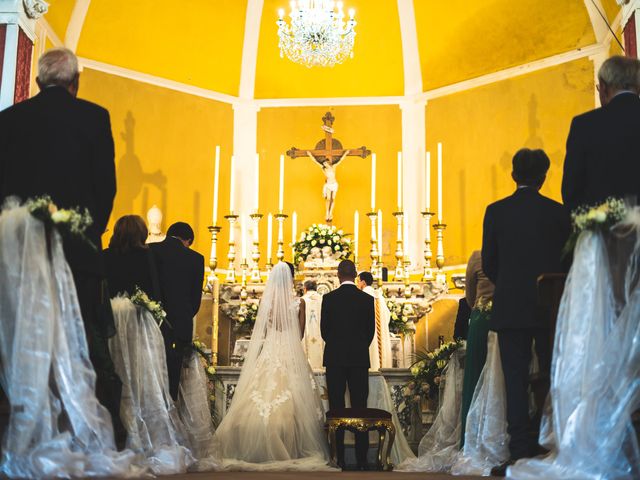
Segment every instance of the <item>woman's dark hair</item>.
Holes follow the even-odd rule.
[[[145,249],[149,247],[145,244],[148,234],[148,229],[142,217],[135,215],[126,215],[119,218],[115,223],[113,235],[110,240],[109,244],[109,248],[119,253],[127,253],[133,250],[140,249]]]
[[[291,272],[292,279],[293,278],[295,278],[295,268],[293,264],[289,262],[285,262],[288,266]]]

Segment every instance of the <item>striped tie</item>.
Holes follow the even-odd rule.
[[[382,357],[383,353],[382,348],[382,336],[379,299],[374,299],[375,311],[375,317],[376,329],[378,348],[379,364],[379,368],[383,368]]]

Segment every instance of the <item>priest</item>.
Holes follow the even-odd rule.
[[[390,313],[381,291],[373,289],[373,276],[369,271],[364,271],[359,274],[357,281],[358,287],[363,291],[374,297],[375,301],[375,323],[376,329],[374,338],[369,347],[371,370],[376,371],[382,368],[392,368],[392,357],[389,325],[390,317]]]
[[[310,364],[313,370],[321,370],[323,367],[323,362],[324,342],[321,335],[320,326],[320,319],[322,300],[322,295],[317,292],[317,282],[313,280],[308,280],[303,283],[304,293],[303,297],[305,305],[305,325],[304,336],[302,340],[303,348]]]

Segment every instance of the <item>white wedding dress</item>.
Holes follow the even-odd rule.
[[[567,280],[558,316],[551,373],[550,408],[543,417],[539,442],[552,451],[547,457],[521,460],[507,470],[508,477],[518,479],[640,479],[640,450],[630,417],[640,406],[640,234],[640,209],[631,209],[627,219],[610,234],[587,231],[581,234],[575,250],[573,264]]]
[[[222,460],[222,468],[228,470],[248,470],[267,471],[298,470],[302,471],[333,470],[328,464],[329,460],[327,438],[323,430],[324,414],[318,388],[302,348],[298,316],[299,304],[294,294],[292,278],[288,265],[281,262],[272,270],[261,300],[254,329],[232,402],[214,437],[215,448]]]

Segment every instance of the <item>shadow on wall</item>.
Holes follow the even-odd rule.
[[[120,135],[125,144],[125,154],[117,161],[117,192],[113,214],[114,220],[124,215],[135,213],[134,205],[135,201],[142,193],[140,215],[146,219],[146,214],[151,205],[149,205],[149,185],[158,189],[161,197],[160,207],[166,220],[167,216],[167,206],[166,177],[160,169],[152,173],[144,172],[140,160],[135,152],[135,119],[131,111],[128,111],[124,122],[124,131]],[[166,231],[166,224],[161,228]]]

